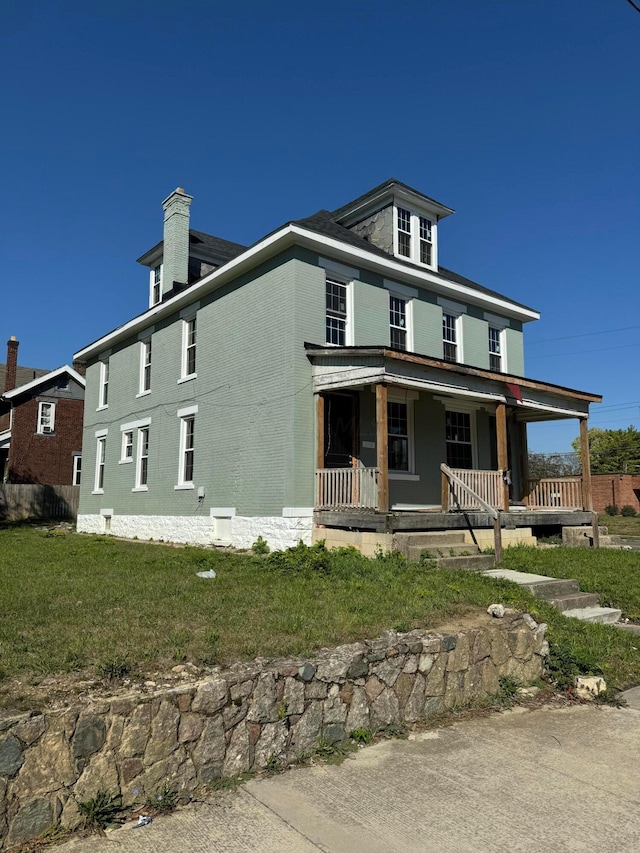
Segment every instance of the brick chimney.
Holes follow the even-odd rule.
[[[184,287],[188,284],[190,206],[193,199],[182,188],[178,188],[163,201],[164,219],[164,237],[162,282],[163,296],[173,291],[175,284]]]
[[[83,377],[87,376],[86,375],[86,363],[79,361],[73,361],[72,367],[77,373]]]
[[[17,358],[19,343],[13,335],[7,342],[7,353],[4,392],[13,390],[16,386],[17,364]]]

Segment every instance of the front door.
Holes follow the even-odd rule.
[[[324,415],[324,468],[353,467],[353,461],[357,454],[357,395],[350,393],[331,393],[325,395]]]

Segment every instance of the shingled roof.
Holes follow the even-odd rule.
[[[24,367],[18,365],[16,369],[16,387],[19,387],[28,383],[35,379],[45,375],[50,372],[48,369],[44,369]],[[6,364],[0,364],[0,396],[4,392],[6,373]]]

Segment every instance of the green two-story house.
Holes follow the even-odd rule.
[[[591,509],[586,432],[589,404],[602,398],[524,377],[523,325],[540,317],[536,311],[442,267],[438,261],[440,227],[453,210],[396,180],[389,180],[343,207],[287,223],[248,247],[190,229],[191,197],[179,188],[164,201],[164,239],[138,260],[149,269],[149,309],[74,355],[86,365],[83,471],[78,530],[139,538],[249,547],[260,535],[276,548],[312,540],[315,526],[368,530],[419,529],[426,518],[432,530],[443,515],[461,507],[477,511],[476,525],[487,505],[530,521],[534,513],[574,513],[571,523],[585,523],[579,512]],[[585,475],[571,483],[530,483],[527,471],[526,422],[570,417],[580,419]]]

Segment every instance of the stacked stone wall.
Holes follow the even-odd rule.
[[[150,693],[88,698],[62,710],[0,715],[0,847],[6,848],[37,836],[57,821],[74,828],[80,822],[78,804],[95,796],[100,789],[122,796],[125,807],[141,803],[166,782],[185,800],[198,788],[219,779],[266,767],[274,760],[291,763],[315,746],[320,738],[337,743],[358,727],[374,730],[413,724],[429,715],[498,693],[500,676],[509,676],[525,684],[541,676],[548,647],[544,637],[546,625],[539,625],[527,614],[509,613],[501,620],[482,614],[469,630],[447,633],[416,631],[405,633],[388,632],[376,639],[323,650],[314,660],[293,659],[237,665],[201,681]]]

